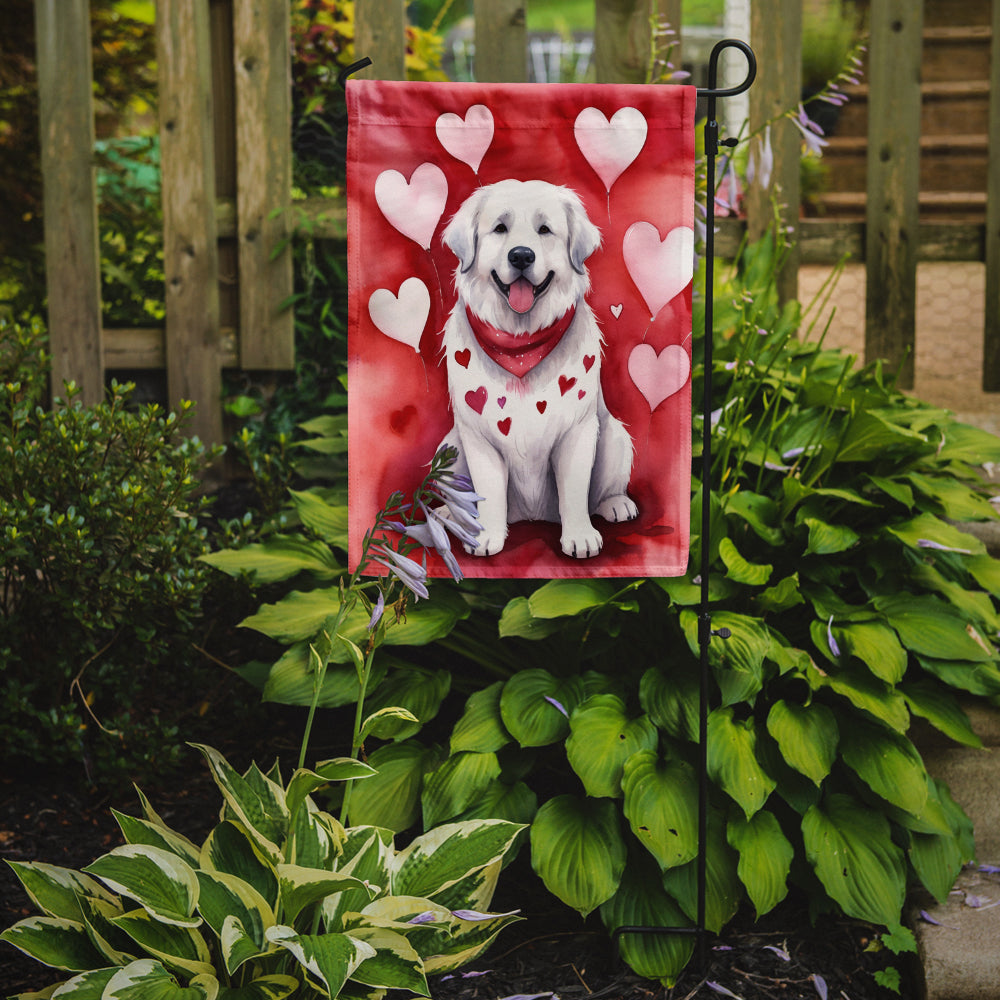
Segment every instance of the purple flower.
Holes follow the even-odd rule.
[[[828,987],[823,977],[817,974],[813,974],[811,977],[815,989],[821,1000],[827,1000],[828,994]]]
[[[766,190],[770,185],[774,162],[774,156],[771,141],[771,128],[769,124],[756,144],[752,146],[747,171],[747,178],[749,183],[759,182],[761,188]]]
[[[551,696],[545,695],[543,699],[552,705],[562,714],[568,718],[569,714],[566,709],[558,700]]]
[[[373,631],[382,617],[385,607],[384,594],[379,590],[377,600],[372,612],[367,628],[369,632]]]
[[[433,922],[436,920],[436,914],[432,911],[425,911],[410,919],[407,923],[413,925],[418,925]]]
[[[415,596],[427,598],[429,594],[426,585],[427,574],[425,567],[406,556],[396,552],[384,545],[372,548],[374,561],[389,569]],[[378,558],[382,556],[387,558]]]
[[[833,615],[831,614],[828,621],[827,632],[828,645],[833,656],[839,658],[841,655],[841,650],[833,635],[832,628]]]
[[[772,952],[784,961],[789,963],[790,959],[790,954],[786,949],[772,945],[765,945],[763,950],[768,950]]]
[[[948,546],[929,539],[921,538],[917,540],[917,546],[921,548],[925,548],[970,555],[972,554],[971,550],[967,549]]]
[[[742,1000],[742,998],[727,988],[716,982],[710,981],[706,981],[705,985],[715,992],[728,997],[735,998],[735,1000]]]
[[[801,103],[800,102],[797,114],[791,117],[792,122],[800,132],[807,148],[807,152],[822,156],[822,149],[829,143],[822,137],[824,134],[822,128],[809,117]]]
[[[513,916],[518,914],[521,910],[516,910],[505,913],[486,913],[478,911],[463,909],[451,910],[452,915],[462,920],[473,922],[485,921],[500,917]]]

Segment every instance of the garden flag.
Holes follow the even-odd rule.
[[[348,81],[349,447],[350,562],[356,567],[364,534],[393,490],[409,493],[420,483],[436,450],[447,444],[459,449],[455,470],[467,475],[479,497],[480,530],[475,551],[458,554],[462,572],[471,577],[677,576],[687,572],[691,470],[691,285],[694,260],[694,88],[673,86],[413,83]],[[428,573],[444,576],[446,568],[430,553]]]

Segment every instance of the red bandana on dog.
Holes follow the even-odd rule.
[[[575,307],[571,306],[566,313],[552,324],[535,331],[520,333],[510,333],[496,328],[477,315],[467,306],[464,312],[477,341],[489,357],[508,372],[520,378],[536,367],[555,347],[572,322],[575,315]]]
[[[694,87],[445,83],[349,80],[348,182],[349,565],[355,567],[375,515],[393,491],[410,492],[420,483],[436,450],[446,443],[459,449],[456,472],[467,475],[481,497],[476,545],[452,537],[452,552],[469,577],[662,577],[687,573],[691,484],[691,284],[694,260]],[[441,577],[450,571],[438,552],[427,550],[428,573]],[[516,334],[529,312],[536,331]]]

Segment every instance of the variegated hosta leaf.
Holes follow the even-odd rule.
[[[33,916],[20,921],[0,933],[0,940],[9,943],[38,961],[53,968],[75,972],[102,967],[107,963],[95,949],[82,923],[64,918],[41,916]]]
[[[770,811],[760,810],[750,820],[737,816],[729,822],[727,830],[728,843],[740,853],[737,872],[759,917],[768,912],[788,894],[787,879],[794,854],[794,849],[783,833],[775,816]]]
[[[510,848],[522,826],[501,820],[483,820],[446,824],[419,836],[394,858],[391,879],[391,891],[395,894],[412,895],[432,898],[464,878],[499,861]]]
[[[714,709],[708,719],[707,767],[710,778],[739,804],[748,818],[761,808],[777,784],[760,766],[756,754],[756,736],[753,717],[740,722],[733,718],[733,707]]]
[[[120,902],[110,903],[103,899],[87,896],[80,899],[85,924],[92,942],[105,958],[105,964],[123,966],[140,957],[139,950],[133,940],[116,927],[113,921],[124,912]]]
[[[138,909],[114,918],[112,922],[148,953],[159,959],[168,967],[181,970],[189,975],[208,974],[214,972],[207,944],[199,932],[193,929],[160,922],[150,916],[145,910]]]
[[[120,967],[109,967],[89,971],[73,977],[60,985],[53,991],[51,987],[43,993],[23,994],[18,995],[25,1000],[29,997],[37,998],[50,997],[56,1000],[101,1000],[106,986],[118,971]],[[18,1000],[17,996],[11,1000]]]
[[[180,986],[174,976],[158,962],[150,959],[141,959],[116,972],[105,988],[102,1000],[216,1000],[219,993],[219,984],[213,975],[196,976],[187,987]]]
[[[332,998],[337,996],[347,980],[364,961],[375,956],[375,949],[365,942],[342,933],[333,933],[318,935],[298,935],[290,926],[276,925],[266,932],[270,942],[289,951],[312,980],[320,984]]]
[[[205,871],[217,871],[234,876],[251,885],[273,908],[277,905],[278,893],[277,875],[273,866],[250,836],[243,825],[232,821],[224,821],[216,826],[201,848],[200,868]]]
[[[698,854],[698,823],[697,812],[698,790],[696,778],[689,764],[675,760],[661,761],[655,752],[648,750],[634,754],[625,764],[622,783],[624,794],[624,813],[636,837],[657,861],[662,870],[686,863]]]
[[[658,731],[649,717],[644,715],[634,719],[628,718],[623,700],[613,695],[593,695],[574,710],[570,720],[571,733],[566,742],[566,754],[571,767],[581,780],[588,795],[596,797],[620,798],[623,768],[627,759],[639,750],[654,750],[658,742]]]
[[[831,794],[821,803],[810,808],[803,819],[802,827],[806,856],[826,890],[848,916],[883,925],[892,925],[899,922],[905,891],[905,866],[901,849],[893,843],[889,824],[883,814],[865,806],[847,794]]]
[[[369,889],[361,879],[335,871],[326,871],[293,865],[279,864],[277,869],[279,878],[282,909],[285,919],[294,921],[304,908],[329,896],[347,889],[359,889],[369,893],[369,899],[374,895],[374,891]]]
[[[492,943],[501,930],[507,926],[522,919],[515,911],[506,914],[483,915],[473,921],[456,917],[449,934],[441,931],[439,943],[424,959],[424,969],[427,974],[441,974],[453,971],[477,959]],[[465,911],[452,911],[460,914]]]
[[[385,892],[389,886],[392,849],[391,832],[372,827],[354,827],[347,830],[342,853],[339,859],[337,869],[341,874],[353,876],[361,881],[367,888],[348,889],[326,898],[322,902],[323,919],[326,930],[343,930],[342,920],[344,913],[361,911],[370,901],[372,892]]]
[[[530,836],[533,867],[553,894],[585,916],[614,894],[619,885],[626,861],[626,848],[620,829],[616,804],[608,800],[561,795],[550,799],[542,805],[532,825]]]
[[[350,804],[350,825],[369,825],[387,828],[395,832],[401,832],[414,824],[420,816],[420,795],[425,772],[437,765],[439,758],[437,753],[415,741],[406,741],[381,747],[369,756],[369,763],[379,772],[372,778],[362,782],[352,788]]]
[[[433,827],[444,821],[453,819],[476,801],[499,776],[501,769],[495,752],[461,752],[450,756],[435,770],[425,777],[421,799],[424,827]]]
[[[452,754],[462,751],[487,752],[495,752],[510,742],[511,738],[503,724],[500,708],[500,696],[504,685],[502,681],[498,681],[468,697],[462,716],[455,725],[451,736],[450,749]]]
[[[351,937],[369,944],[375,951],[375,955],[363,961],[351,975],[350,979],[368,986],[389,989],[404,989],[421,996],[430,996],[421,957],[403,935],[389,929],[369,926],[362,926],[351,930]]]
[[[113,809],[111,810],[127,842],[131,844],[142,844],[159,848],[176,855],[193,867],[197,866],[200,849],[187,838],[164,826],[150,821],[129,816]]]
[[[582,680],[578,677],[560,679],[543,669],[528,669],[517,673],[505,683],[500,700],[501,716],[504,726],[523,747],[548,745],[564,738],[569,730],[569,716],[585,695]]]
[[[307,799],[303,807],[298,809],[293,818],[289,840],[285,847],[286,861],[310,868],[329,869],[334,868],[344,840],[344,828],[334,817],[317,809],[311,799]]]
[[[655,864],[638,856],[630,859],[617,892],[600,907],[600,914],[607,931],[613,932],[620,927],[688,927],[692,924],[675,901],[664,891]],[[619,937],[619,952],[632,970],[642,976],[659,981],[671,987],[692,956],[695,936],[689,934],[626,934]]]
[[[353,758],[336,758],[319,763],[313,770],[303,768],[297,769],[289,782],[285,795],[286,806],[289,813],[294,815],[307,797],[320,788],[333,781],[351,780],[371,777],[377,773],[373,767]]]
[[[488,865],[473,872],[434,895],[435,901],[452,910],[466,908],[485,911],[490,907],[506,857],[505,856]],[[515,839],[520,839],[520,832]]]
[[[300,981],[292,976],[277,974],[273,974],[260,977],[247,984],[237,987],[223,987],[218,996],[217,1000],[284,1000],[292,995],[300,986]]]
[[[46,915],[79,921],[83,916],[79,900],[81,896],[89,896],[113,903],[117,900],[96,879],[75,870],[38,862],[8,861],[9,865],[36,907]]]
[[[232,965],[229,960],[235,957],[232,947],[225,949],[228,973],[233,974],[238,966],[249,957],[241,938],[249,938],[255,955],[266,950],[264,931],[276,922],[271,906],[250,884],[226,873],[198,871],[200,894],[198,908],[205,920],[222,941],[224,928],[228,920],[238,921],[239,929],[231,928],[229,932],[230,943],[239,939],[239,960]]]
[[[783,758],[792,767],[809,778],[818,786],[830,772],[835,758],[839,737],[839,731],[833,712],[826,706],[815,701],[806,706],[778,699],[772,706],[767,719],[767,730],[778,743]]]
[[[196,927],[202,921],[195,913],[199,891],[198,880],[192,867],[172,852],[143,844],[126,844],[99,858],[83,870],[100,878],[111,890],[136,901],[153,917],[164,923],[185,927]]]
[[[917,815],[921,813],[927,800],[928,790],[927,774],[920,755],[907,737],[856,718],[851,725],[850,738],[843,741],[841,753],[845,762],[875,793],[905,811]]]

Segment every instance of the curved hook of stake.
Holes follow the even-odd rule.
[[[341,89],[345,89],[348,77],[372,64],[372,60],[367,56],[342,68],[337,76],[337,82]]]
[[[757,69],[756,57],[752,49],[747,43],[737,39],[723,39],[715,44],[710,55],[709,64],[709,88],[698,88],[698,96],[707,96],[712,98],[734,96],[747,91],[755,80]],[[736,48],[743,52],[749,65],[747,75],[742,83],[734,87],[721,89],[717,89],[718,62],[722,52],[728,48]]]

